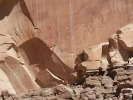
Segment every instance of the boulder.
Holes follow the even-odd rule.
[[[101,81],[104,86],[104,87],[108,88],[112,88],[113,86],[113,81],[110,77],[106,76],[103,76],[103,77],[102,81]]]
[[[121,28],[114,34],[109,37],[109,55],[111,59],[111,61],[110,61],[112,65],[112,66],[116,67],[114,66],[123,66],[129,63],[130,64],[132,63],[131,58],[129,62],[129,57],[130,59],[133,55],[133,46],[132,42],[133,44],[133,38],[132,40],[133,34],[132,35],[133,31],[133,24],[130,24]]]
[[[109,64],[109,59],[110,61],[109,54],[108,44],[109,46],[108,42],[104,42],[99,44],[98,44],[94,46],[88,48],[84,50],[79,54],[78,53],[77,57],[75,61],[76,67],[74,68],[77,68],[77,66],[85,65],[85,63],[88,67],[88,70],[90,70],[94,68],[95,69],[99,69],[100,66],[103,70],[106,70]],[[99,66],[98,63],[101,62],[102,62],[102,65]]]
[[[125,49],[129,50],[133,50],[132,46],[133,48],[133,37],[132,39],[133,35],[133,24],[128,24],[130,25],[127,25],[123,27],[118,30],[119,33],[117,33],[119,36],[119,41],[122,41],[119,43],[121,43],[124,48],[125,46]]]
[[[82,78],[86,73],[86,71],[90,71],[95,72],[95,70],[97,70],[101,67],[102,63],[101,61],[87,61],[83,62],[77,66],[75,68],[77,72],[77,75],[78,79],[82,79]]]
[[[97,62],[97,60],[101,61],[102,55],[102,49],[103,45],[108,45],[108,42],[104,42],[102,43],[101,43],[97,45],[90,47],[84,50],[83,51],[84,60],[87,61],[88,60],[92,61],[90,60],[94,61],[96,60]]]
[[[87,79],[86,80],[84,83],[85,88],[86,87],[90,87],[101,86],[101,82],[100,84],[99,80],[95,80]]]
[[[131,88],[125,88],[121,90],[121,94],[123,95],[123,99],[128,100],[132,100],[133,96],[133,89]]]
[[[51,72],[47,69],[43,69],[45,70],[41,70],[37,75],[37,77],[35,81],[42,87],[44,88],[48,87],[52,87],[57,85],[60,84],[66,84],[63,80],[56,76]]]
[[[79,66],[78,65],[76,69],[79,70],[83,71],[92,70],[96,70],[100,68],[102,64],[102,62],[100,61],[84,61],[86,62],[82,62]]]
[[[56,93],[57,97],[55,98],[60,99],[72,99],[73,100],[74,99],[74,95],[72,94],[74,94],[72,89],[68,87],[63,85],[58,85],[60,86],[56,86],[54,92],[55,95]]]
[[[124,61],[122,56],[119,51],[111,51],[113,52],[109,52],[109,55],[111,59],[111,65],[114,67],[119,66],[123,66],[127,64],[128,62],[129,61]]]
[[[102,66],[101,67],[102,71],[106,71],[110,64],[110,60],[109,51],[109,44],[104,44],[102,47],[102,57],[101,62],[102,60]]]
[[[114,34],[110,36],[108,40],[109,40],[109,54],[111,65],[114,67],[118,66],[122,66],[128,63],[129,53],[128,49],[123,40],[125,38],[121,38],[123,37],[123,33],[122,33],[121,29],[119,30]],[[124,26],[127,27],[129,26]]]
[[[129,66],[133,66],[133,57],[132,57],[130,58],[129,59],[129,63],[128,64]]]

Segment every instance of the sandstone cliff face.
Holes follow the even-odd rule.
[[[28,9],[32,17],[34,24],[36,28],[39,28],[42,33],[40,36],[45,43],[51,47],[55,47],[54,51],[63,62],[70,67],[73,68],[74,64],[75,56],[75,54],[77,54],[84,49],[90,46],[97,44],[101,42],[107,41],[107,38],[114,32],[121,27],[122,27],[132,22],[133,18],[132,12],[133,6],[133,1],[131,0],[79,0],[55,0],[57,1],[49,0],[25,0]]]
[[[54,86],[58,84],[62,84],[73,83],[76,79],[72,74],[75,64],[76,53],[77,54],[82,50],[87,47],[98,43],[106,40],[108,36],[118,28],[124,26],[132,21],[132,14],[133,0],[109,0],[105,2],[105,0],[89,0],[87,1],[83,0],[81,3],[81,0],[55,0],[57,1],[49,0],[0,0],[0,28],[1,26],[0,35],[0,76],[3,76],[0,82],[0,90],[11,90],[8,92],[16,93],[20,93],[28,90],[28,89],[44,87],[50,87]],[[92,66],[94,62],[93,61]]]

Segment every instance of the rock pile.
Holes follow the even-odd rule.
[[[6,91],[2,92],[1,94],[1,98],[0,100],[59,100],[63,99],[72,100],[74,99],[74,94],[72,93],[74,93],[72,89],[68,88],[69,87],[62,85],[57,86],[52,88],[36,89],[34,90],[29,90],[29,91],[19,95],[12,95],[10,94]]]
[[[133,67],[129,66],[122,66],[124,67],[114,68],[110,69],[104,72],[86,73],[84,76],[84,80],[82,84],[78,85],[77,84],[65,86],[66,85],[59,85],[55,87],[51,88],[47,88],[30,90],[29,91],[22,94],[16,95],[12,95],[5,91],[1,93],[1,100],[132,100],[133,98]]]
[[[95,73],[86,73],[86,77],[84,82],[82,86],[83,86],[84,89],[88,89],[87,90],[85,94],[83,93],[82,97],[85,97],[89,99],[87,100],[132,100],[133,98],[133,69],[132,69],[133,67],[129,66],[124,66],[122,67],[109,69],[109,70],[102,73],[102,71],[100,74],[100,72],[93,74]],[[90,92],[91,90],[91,94],[89,94]]]

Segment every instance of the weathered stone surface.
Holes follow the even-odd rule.
[[[126,26],[119,29],[116,33],[111,36],[110,35],[109,42],[109,52],[110,50],[109,55],[111,59],[111,62],[114,67],[117,66],[122,66],[127,64],[131,65],[132,61],[132,59],[129,59],[133,56],[132,53],[133,52],[132,47],[133,47],[132,44],[133,41],[132,40],[133,24],[130,24]]]
[[[110,63],[110,59],[111,59],[109,55],[109,42],[108,44],[104,44],[102,47],[102,56],[101,60],[102,62],[102,66],[101,67],[103,71],[107,70],[108,66],[109,68]]]
[[[79,69],[83,67],[84,65],[85,70],[92,70],[102,68],[102,70],[106,70],[110,63],[109,60],[110,62],[109,50],[109,46],[108,42],[104,42],[106,43],[101,43],[97,45],[90,47],[84,50],[79,54],[78,53],[76,60],[75,58],[75,63],[76,65],[75,67],[76,71],[78,67]]]
[[[86,71],[90,71],[94,72],[92,71],[96,72],[94,71],[98,69],[101,67],[102,63],[101,61],[87,61],[83,62],[75,67],[76,72],[77,70],[77,76],[79,80],[81,78],[85,75]]]
[[[41,71],[37,74],[37,77],[35,81],[39,83],[37,84],[41,84],[39,85],[44,88],[48,87],[52,87],[57,85],[60,84],[66,84],[63,80],[52,74],[48,69],[45,69]]]
[[[133,57],[131,57],[130,59],[129,57],[129,61],[128,65],[131,66],[133,65]]]
[[[124,65],[128,63],[128,53],[125,49],[125,48],[122,47],[119,42],[119,34],[115,33],[117,34],[113,34],[113,35],[109,37],[109,52],[110,60],[112,61],[110,61],[113,67],[114,66],[115,67],[116,66],[120,66]]]
[[[78,53],[84,49],[91,46],[107,40],[108,36],[109,36],[115,31],[121,27],[128,24],[132,22],[133,16],[132,18],[132,13],[133,1],[131,0],[110,0],[107,1],[103,0],[99,0],[95,1],[89,0],[75,0],[60,0],[56,1],[50,0],[37,0],[39,1],[33,0],[25,0],[28,9],[35,25],[42,33],[37,37],[40,37],[47,44],[52,47],[52,46],[56,45],[55,48],[56,50],[54,50],[58,57],[66,64],[73,68],[74,66],[75,56],[72,54],[76,54]],[[56,48],[59,48],[58,51]]]
[[[111,78],[107,76],[103,76],[102,83],[105,87],[113,87],[113,82]]]
[[[133,2],[130,0],[115,1],[117,0],[109,1],[101,1],[83,0],[81,3],[81,0],[74,1],[70,0],[37,0],[0,0],[0,28],[1,26],[0,35],[0,72],[1,77],[0,84],[1,85],[0,90],[8,90],[12,93],[21,93],[26,91],[29,89],[54,86],[58,84],[73,83],[77,80],[73,74],[72,75],[75,64],[79,68],[78,70],[83,72],[82,76],[85,74],[86,70],[93,70],[101,68],[106,70],[110,64],[113,67],[119,66],[126,65],[128,61],[132,56],[132,45],[129,44],[132,43],[132,39],[126,38],[132,36],[132,25],[127,26],[119,30],[116,34],[119,35],[119,39],[115,34],[111,41],[115,41],[115,43],[110,42],[109,49],[107,44],[92,47],[90,48],[93,49],[86,52],[88,59],[85,55],[81,60],[79,56],[78,62],[75,62],[76,55],[81,51],[90,46],[97,44],[97,43],[106,41],[108,36],[115,30],[120,27],[124,26],[132,21],[132,12]],[[127,75],[128,79],[132,77],[131,75]],[[72,95],[66,94],[64,97],[70,96]],[[38,99],[43,97],[36,97],[33,99]],[[104,45],[106,45],[106,49],[104,50]],[[117,24],[114,24],[117,19]],[[89,60],[87,63],[83,62]],[[117,52],[117,55],[113,55]],[[94,94],[92,98],[96,95]]]
[[[97,60],[101,61],[102,57],[102,49],[103,45],[107,45],[109,43],[107,42],[108,43],[104,42],[106,43],[101,43],[97,45],[90,47],[84,50],[83,49],[84,60],[87,61],[88,60],[93,61],[97,61]]]
[[[120,43],[123,43],[121,44],[124,48],[125,45],[125,49],[132,49],[133,45],[132,42],[133,44],[132,36],[133,38],[133,33],[132,35],[133,31],[133,24],[130,24],[126,26],[119,29],[119,33],[120,31],[119,35],[119,39]]]
[[[111,59],[111,63],[114,67],[117,66],[122,66],[129,63],[127,62],[129,61],[124,61],[123,57],[122,56],[119,51],[111,51],[113,52],[109,52],[110,57]]]
[[[121,90],[121,95],[124,95],[122,97],[124,98],[122,99],[128,100],[132,100],[133,96],[133,89],[129,88],[125,88]]]
[[[100,77],[98,77],[94,76],[96,77],[90,77],[86,78],[86,80],[84,84],[86,87],[91,87],[89,88],[93,87],[93,89],[96,85],[97,87],[101,86]]]
[[[82,70],[82,67],[86,69],[87,70],[92,70],[99,69],[101,67],[101,63],[103,62],[100,61],[85,61],[87,62],[83,62],[79,65],[78,69],[79,71],[81,67]]]

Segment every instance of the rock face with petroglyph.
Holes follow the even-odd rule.
[[[101,0],[97,1],[87,0],[89,1],[83,0],[81,3],[81,0],[71,1],[73,0],[55,0],[57,1],[49,0],[0,0],[0,64],[0,91],[7,90],[12,93],[21,93],[30,89],[40,88],[51,87],[55,86],[59,84],[70,84],[75,82],[76,78],[74,74],[72,74],[74,71],[74,66],[78,65],[77,69],[80,70],[79,66],[85,70],[89,70],[90,68],[93,70],[97,69],[102,66],[105,71],[112,61],[112,66],[120,65],[118,60],[122,61],[123,64],[127,64],[128,54],[124,55],[121,52],[131,52],[132,56],[132,49],[130,44],[130,40],[127,40],[128,36],[122,36],[127,34],[125,33],[120,36],[123,41],[116,39],[115,40],[116,36],[110,38],[111,43],[109,45],[113,42],[114,46],[112,44],[108,52],[108,44],[109,43],[103,43],[93,47],[91,51],[88,49],[84,51],[84,59],[80,59],[80,57],[75,61],[77,54],[81,51],[88,47],[107,40],[107,37],[118,28],[130,23],[132,20],[132,10],[133,4],[132,0],[115,0],[109,1]],[[122,45],[118,45],[124,48],[120,51],[115,44],[119,41]],[[120,34],[123,33],[127,30],[123,29],[117,32]],[[130,63],[133,64],[131,56]],[[97,51],[97,55],[93,53]],[[126,58],[122,59],[123,55]],[[115,59],[119,57],[121,59]],[[81,60],[81,63],[77,60]],[[128,34],[129,36],[132,34]],[[120,9],[123,8],[124,10]],[[102,54],[102,56],[99,55]]]

